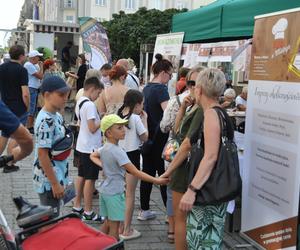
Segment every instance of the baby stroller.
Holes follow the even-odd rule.
[[[15,235],[11,231],[4,215],[0,208],[0,250],[66,250],[70,249],[75,250],[104,250],[124,250],[124,241],[118,241],[114,238],[98,231],[82,222],[79,216],[75,214],[70,214],[57,218],[53,218],[54,212],[53,208],[49,206],[40,206],[34,205],[25,200],[21,196],[13,199],[14,202],[19,211],[19,213],[16,219],[19,227],[23,229],[23,230]],[[0,158],[0,167],[13,159],[5,156]]]

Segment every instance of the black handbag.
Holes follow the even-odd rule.
[[[219,107],[214,107],[219,117],[221,133],[218,157],[216,164],[210,176],[206,182],[196,194],[195,205],[215,205],[232,200],[240,194],[242,186],[242,182],[239,169],[239,165],[237,148],[235,143],[233,140],[233,128],[229,117],[225,111]],[[199,165],[204,153],[202,137],[203,137],[202,126],[201,128],[197,142],[192,147],[192,148],[189,160],[189,184],[192,181],[198,169]],[[232,135],[230,136],[230,131]]]

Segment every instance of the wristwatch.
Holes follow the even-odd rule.
[[[196,193],[196,192],[200,190],[196,188],[191,184],[189,184],[188,188],[192,191]]]

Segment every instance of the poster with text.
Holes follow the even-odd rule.
[[[243,171],[242,220],[242,234],[264,249],[296,249],[298,220],[300,171],[300,36],[300,9],[296,9],[257,17],[255,22],[250,69],[250,78],[248,92],[245,141],[245,157]]]
[[[153,57],[152,64],[152,65],[156,62],[155,55],[158,53],[162,54],[164,58],[169,60],[173,64],[174,70],[176,73],[179,67],[183,40],[184,36],[184,32],[177,32],[179,33],[175,33],[161,34],[157,35],[155,44]]]

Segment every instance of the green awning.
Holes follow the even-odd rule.
[[[218,41],[242,39],[251,37],[253,33],[254,23],[254,16],[294,8],[300,7],[300,0],[219,0],[204,7],[184,13],[174,15],[172,21],[172,32],[185,32],[184,42],[201,42]]]

